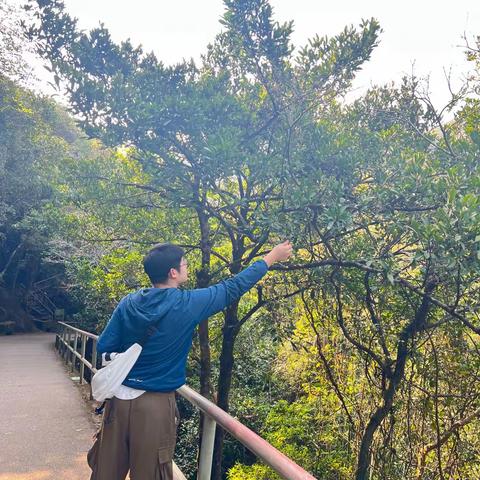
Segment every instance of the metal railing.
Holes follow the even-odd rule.
[[[28,297],[29,302],[34,303],[39,303],[42,307],[53,315],[57,306],[54,303],[49,297],[46,292],[39,290],[32,290]]]
[[[61,274],[55,274],[51,276],[39,281],[35,282],[32,284],[32,288],[36,289],[40,289],[44,288],[45,285],[51,285],[53,280],[62,276]]]
[[[28,292],[22,284],[20,287],[26,295],[26,303],[27,309],[32,315],[34,321],[41,325],[46,325],[51,328],[53,328],[56,318],[56,313],[57,309],[55,304],[43,290],[39,289],[33,289]]]
[[[283,478],[287,480],[316,480],[314,477],[254,432],[210,401],[186,385],[177,389],[177,393],[199,409],[204,415],[202,438],[197,476],[197,480],[210,480],[212,464],[215,433],[217,423]],[[92,373],[96,373],[98,364],[97,345],[98,336],[69,325],[63,322],[58,323],[61,332],[57,333],[56,346],[66,362],[71,364],[71,370],[75,370],[76,358],[80,364],[80,384],[85,383],[85,366]],[[86,345],[90,338],[92,346],[89,356],[90,360],[86,359]],[[183,479],[185,478],[175,465],[175,478]]]

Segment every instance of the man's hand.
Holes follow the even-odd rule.
[[[291,256],[293,249],[292,244],[288,240],[276,246],[263,258],[269,267],[273,264],[277,262],[287,260]]]

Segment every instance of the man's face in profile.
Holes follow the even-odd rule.
[[[176,271],[178,274],[177,280],[179,284],[180,285],[186,283],[188,280],[188,263],[184,256],[182,257],[178,271]]]

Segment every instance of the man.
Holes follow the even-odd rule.
[[[124,480],[129,470],[131,480],[173,480],[172,460],[176,441],[175,404],[175,390],[185,383],[185,369],[195,327],[210,316],[224,309],[254,286],[266,273],[269,266],[276,262],[288,259],[292,252],[292,244],[287,241],[276,246],[261,260],[257,261],[235,276],[208,288],[189,290],[178,289],[189,278],[183,248],[170,244],[161,244],[152,248],[144,258],[144,268],[154,287],[142,289],[123,298],[119,303],[105,329],[99,338],[97,348],[99,353],[124,351],[134,343],[143,339],[148,331],[151,335],[145,344],[138,360],[113,398],[107,402],[101,431],[88,455],[92,473],[91,480]]]

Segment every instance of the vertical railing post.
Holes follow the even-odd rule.
[[[72,373],[73,373],[75,369],[76,357],[75,352],[77,351],[78,335],[78,334],[75,330],[74,335],[73,346],[73,350],[71,353],[71,369]]]
[[[60,329],[57,334],[58,342],[58,353],[61,355],[63,351],[63,334],[64,326],[62,325],[60,325]]]
[[[70,345],[71,331],[68,329],[66,329],[65,338],[65,350],[64,359],[66,364],[68,365],[68,360],[70,352],[69,348],[68,348]]]
[[[60,335],[61,341],[61,347],[60,352],[62,358],[64,355],[64,350],[65,334],[65,330],[66,330],[65,326],[62,326],[62,330]]]
[[[68,367],[68,362],[72,363],[72,360],[73,354],[71,349],[73,348],[72,346],[72,342],[74,335],[75,334],[71,331],[70,330],[68,344],[69,348],[68,350],[67,365]]]
[[[97,360],[97,342],[94,338],[92,348],[92,368],[94,374],[96,370]]]
[[[63,348],[63,358],[66,363],[67,361],[68,350],[67,346],[69,342],[69,336],[70,334],[68,328],[65,328],[63,334],[63,343],[64,341]]]
[[[85,363],[84,365],[85,357],[86,346],[87,340],[87,336],[83,334],[81,334],[81,352],[80,373],[80,384],[84,384],[84,375]]]
[[[211,418],[204,414],[203,419],[202,440],[200,452],[199,468],[198,469],[197,480],[211,480],[211,471],[212,467],[214,443],[216,426],[216,422]]]
[[[95,339],[91,339],[93,340],[92,349],[92,354],[91,363],[92,367],[91,371],[92,377],[96,370],[97,358],[97,340]],[[93,400],[93,397],[91,387],[90,388],[90,400]]]

